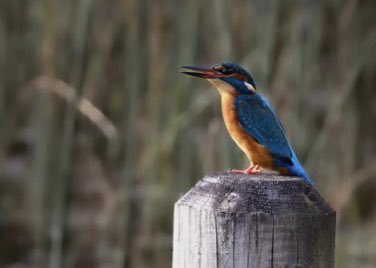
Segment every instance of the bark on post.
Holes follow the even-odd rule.
[[[315,189],[308,186],[299,178],[263,174],[250,176],[225,173],[209,174],[175,203],[174,216],[173,268],[191,268],[200,267],[204,268],[219,267],[227,268],[236,267],[240,268],[261,267],[334,267],[335,221],[335,213],[321,197]]]

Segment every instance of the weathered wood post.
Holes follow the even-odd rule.
[[[324,201],[316,190],[308,186],[298,178],[264,174],[249,176],[226,173],[210,174],[199,182],[175,204],[174,217],[173,268],[191,268],[200,267],[204,268],[219,267],[227,268],[272,267],[334,267],[335,221],[335,213]]]

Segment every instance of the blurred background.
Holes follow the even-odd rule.
[[[246,167],[244,156],[229,138],[222,122],[218,94],[209,84],[201,80],[179,74],[179,65],[209,65],[224,61],[233,61],[251,71],[260,91],[270,99],[285,126],[288,135],[302,162],[315,181],[317,189],[338,213],[337,242],[337,267],[376,267],[376,0],[309,0],[261,1],[192,0],[186,1],[162,0],[42,0],[0,0],[0,267],[12,268],[41,267],[81,267],[167,267],[171,266],[173,203],[208,172]]]

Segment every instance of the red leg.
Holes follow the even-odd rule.
[[[234,169],[230,170],[231,172],[239,174],[256,174],[261,172],[260,166],[256,164],[255,164],[253,165],[252,165],[246,169],[244,170],[240,170]]]

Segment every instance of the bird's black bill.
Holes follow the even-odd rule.
[[[218,71],[214,70],[210,67],[200,66],[181,66],[182,69],[186,69],[191,71],[181,71],[181,73],[182,73],[193,76],[208,79],[214,79],[222,77],[225,77],[225,75]]]

